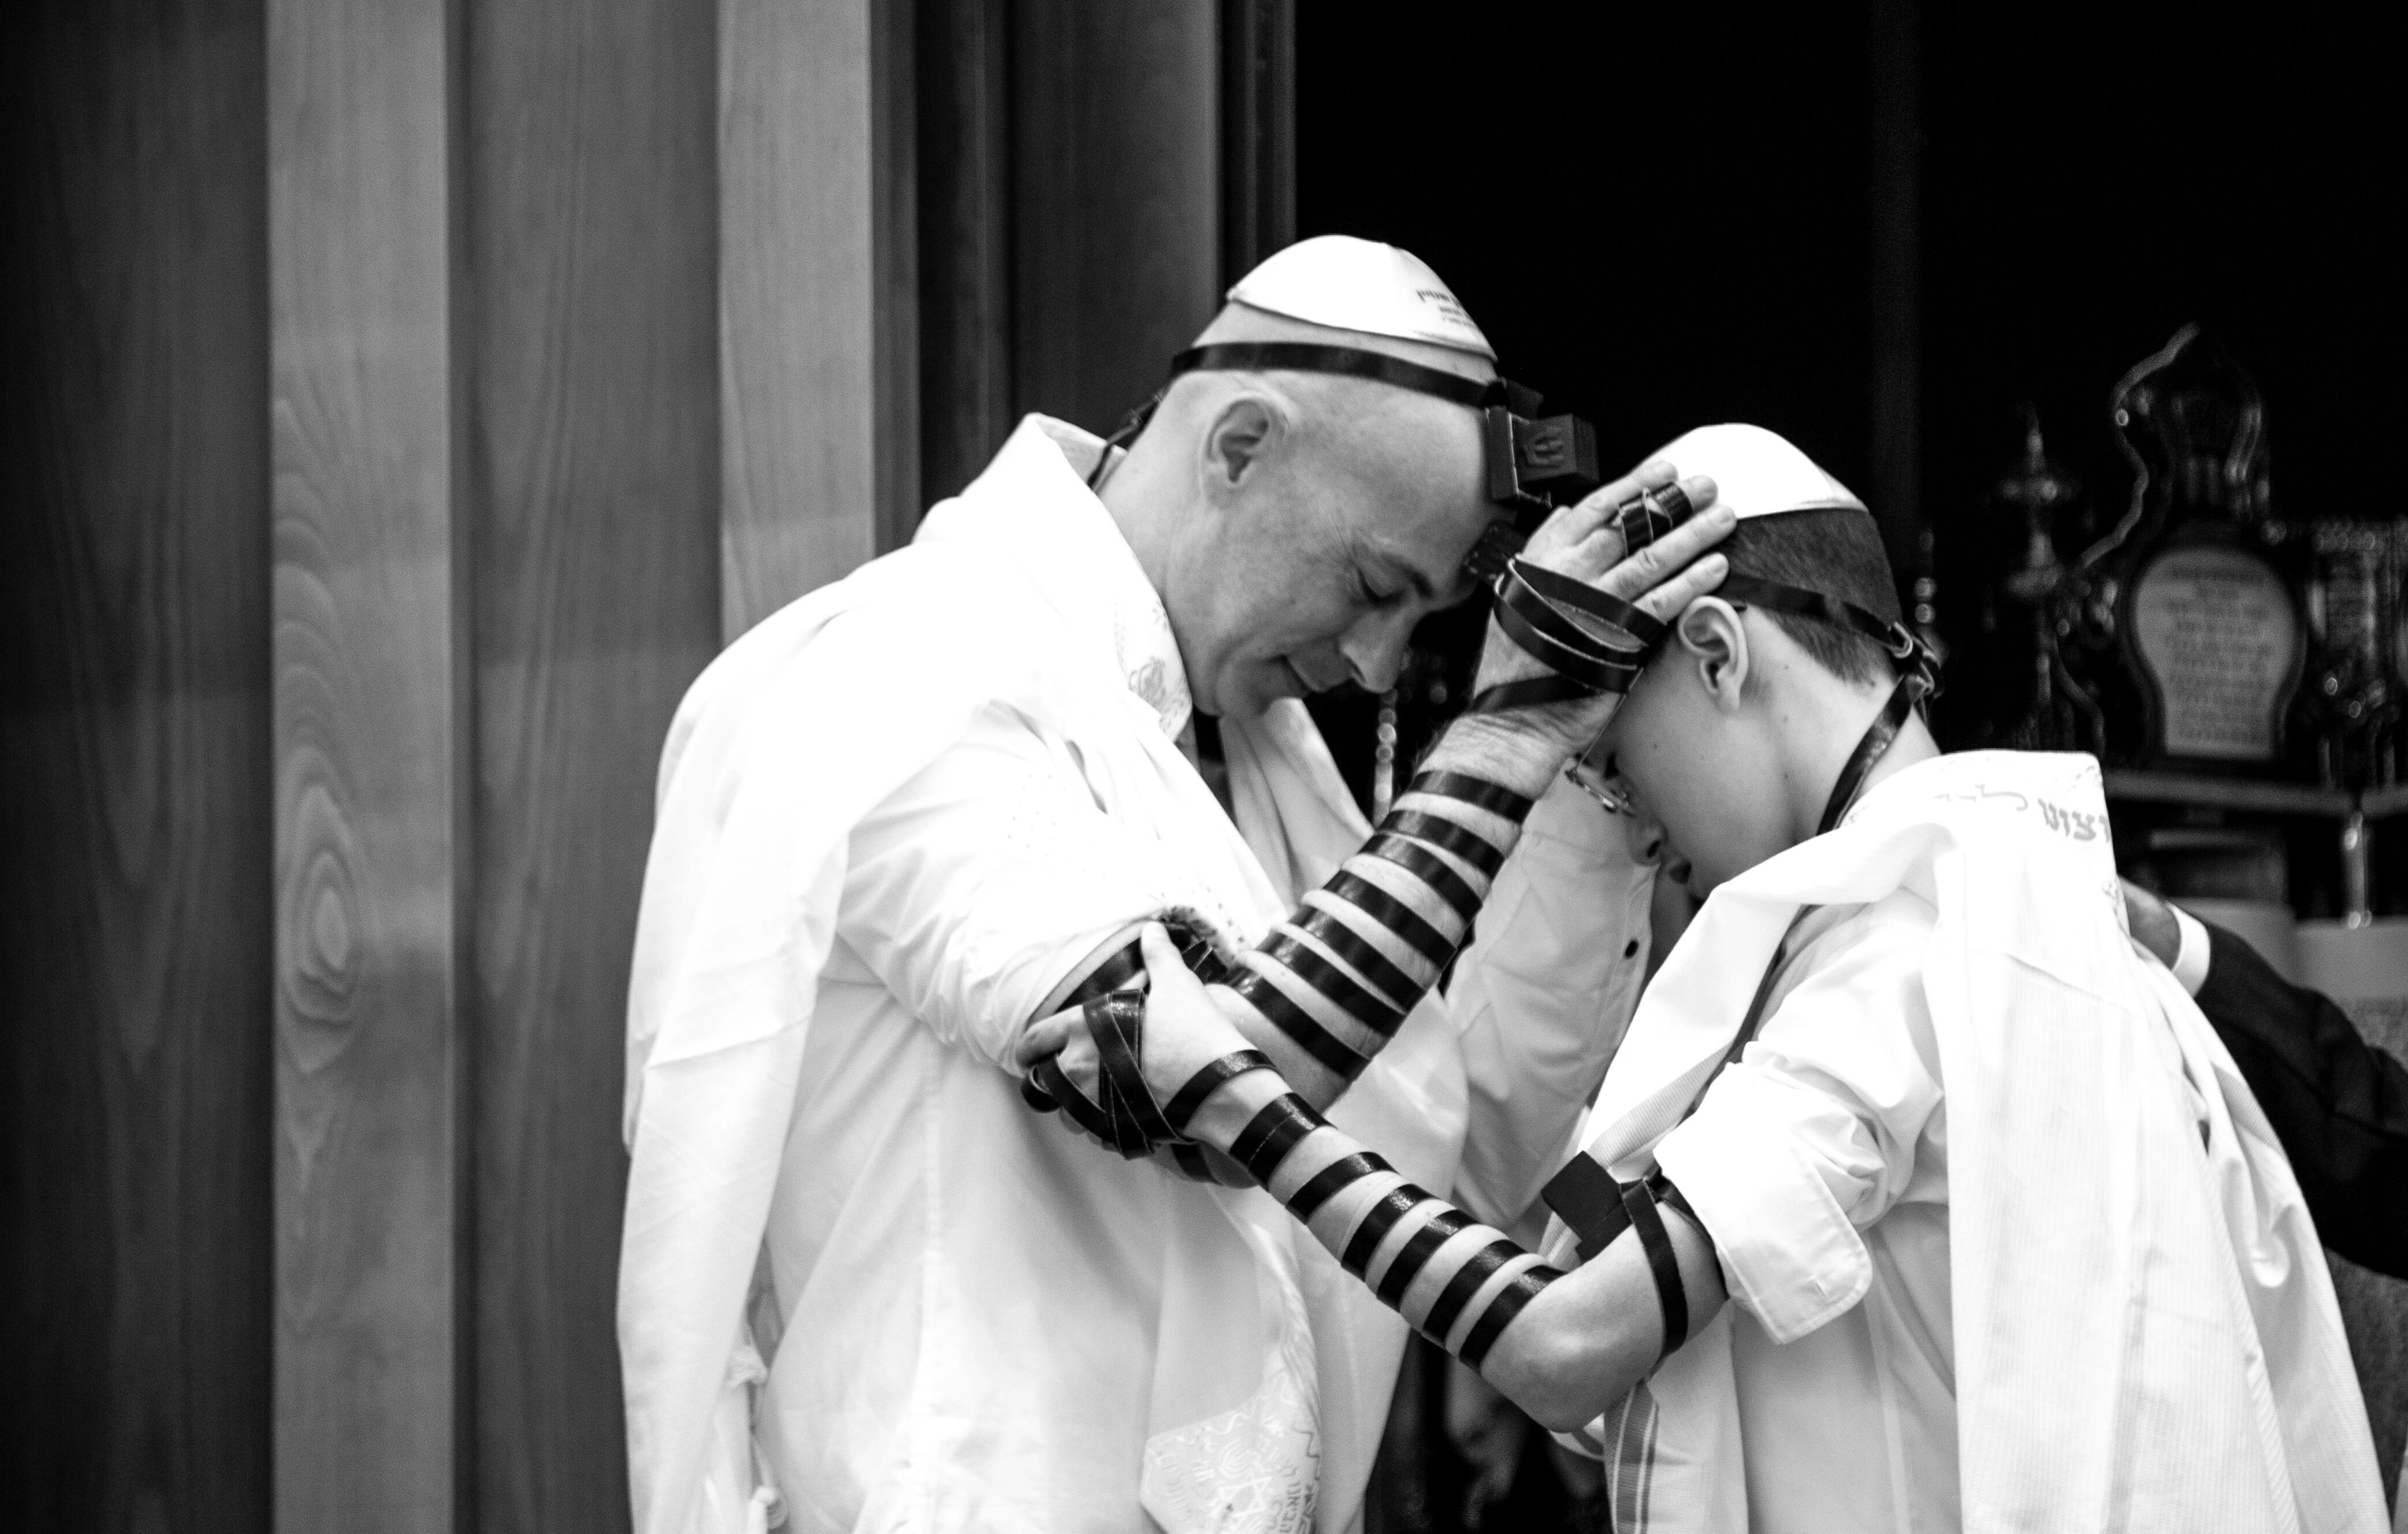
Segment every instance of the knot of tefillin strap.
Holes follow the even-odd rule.
[[[1043,1076],[1047,1092],[1080,1125],[1126,1159],[1139,1159],[1160,1148],[1188,1145],[1183,1127],[1212,1092],[1231,1078],[1258,1068],[1271,1068],[1271,1060],[1258,1052],[1243,1049],[1211,1062],[1187,1082],[1168,1105],[1157,1103],[1145,1079],[1142,1063],[1145,994],[1125,989],[1087,1000],[1082,1010],[1097,1054],[1096,1096],[1091,1100],[1067,1081],[1055,1061],[1045,1061],[1031,1077]]]

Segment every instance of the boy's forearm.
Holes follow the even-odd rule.
[[[1663,1336],[1660,1304],[1636,1235],[1628,1231],[1573,1273],[1558,1274],[1494,1229],[1478,1225],[1387,1170],[1357,1141],[1324,1123],[1279,1146],[1285,1083],[1273,1072],[1256,1071],[1227,1082],[1197,1110],[1185,1132],[1244,1164],[1349,1269],[1420,1331],[1475,1369],[1541,1424],[1561,1431],[1584,1426],[1629,1391],[1656,1361]],[[1702,1325],[1724,1297],[1718,1270],[1705,1239],[1684,1219],[1669,1213],[1665,1222],[1680,1261],[1695,1326]]]
[[[1585,1426],[1621,1399],[1654,1369],[1662,1351],[1662,1312],[1638,1235],[1627,1229],[1602,1251],[1538,1295],[1490,1353],[1483,1374],[1536,1421],[1552,1431],[1570,1432]],[[1662,1220],[1679,1260],[1694,1337],[1726,1300],[1718,1263],[1705,1236],[1678,1211],[1664,1209]]]

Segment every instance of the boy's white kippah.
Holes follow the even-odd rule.
[[[1260,310],[1329,327],[1434,344],[1495,360],[1493,348],[1449,288],[1426,263],[1396,246],[1331,234],[1304,239],[1269,256],[1226,292],[1226,299]]]
[[[1698,427],[1674,439],[1645,460],[1670,462],[1682,477],[1706,475],[1715,480],[1717,504],[1731,508],[1742,520],[1790,511],[1841,508],[1867,511],[1864,502],[1787,440],[1767,429],[1742,423]]]

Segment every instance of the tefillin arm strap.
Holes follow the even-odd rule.
[[[1560,1273],[1505,1236],[1406,1180],[1380,1156],[1329,1124],[1300,1097],[1285,1092],[1262,1105],[1230,1144],[1229,1156],[1292,1212],[1341,1265],[1418,1330],[1476,1370],[1511,1321]],[[1269,1066],[1258,1054],[1242,1052],[1211,1063],[1180,1091],[1165,1111],[1168,1123],[1183,1131],[1196,1110],[1227,1081]]]
[[[1360,1076],[1452,962],[1517,838],[1534,801],[1501,785],[1460,773],[1428,770],[1413,778],[1371,838],[1254,950],[1229,963],[1183,923],[1170,928],[1192,971],[1209,983],[1224,983],[1312,1059],[1346,1082]],[[1168,1147],[1179,1170],[1205,1180],[1236,1181],[1172,1133],[1147,1097],[1142,1078],[1142,1004],[1130,986],[1143,968],[1134,940],[1101,965],[1069,997],[1083,1012],[1098,1051],[1103,1102],[1088,1100],[1051,1059],[1035,1067],[1021,1090],[1032,1108],[1062,1111],[1127,1157]]]

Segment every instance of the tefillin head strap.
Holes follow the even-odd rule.
[[[1928,645],[1901,622],[1885,619],[1865,608],[1828,595],[1736,572],[1727,577],[1714,594],[1741,606],[1751,604],[1845,629],[1876,640],[1889,654],[1901,674],[1883,710],[1859,740],[1833,787],[1817,828],[1818,836],[1835,828],[1915,708],[1938,688],[1938,659]]]
[[[1279,342],[1218,343],[1189,349],[1172,357],[1169,377],[1200,370],[1265,371],[1297,371],[1346,376],[1386,383],[1480,410],[1499,404],[1525,415],[1535,411],[1541,402],[1538,394],[1501,379],[1484,381],[1369,350],[1315,343]]]
[[[1496,579],[1562,495],[1584,494],[1599,480],[1594,431],[1587,423],[1570,415],[1534,419],[1542,400],[1537,392],[1502,378],[1483,381],[1379,351],[1321,342],[1222,342],[1188,349],[1172,357],[1168,378],[1206,370],[1308,372],[1369,380],[1440,399],[1478,411],[1482,418],[1488,498],[1510,514],[1487,526],[1464,563],[1483,581]],[[1106,443],[1088,488],[1098,483],[1115,448],[1125,447],[1141,432],[1168,393],[1168,382],[1134,411]]]

